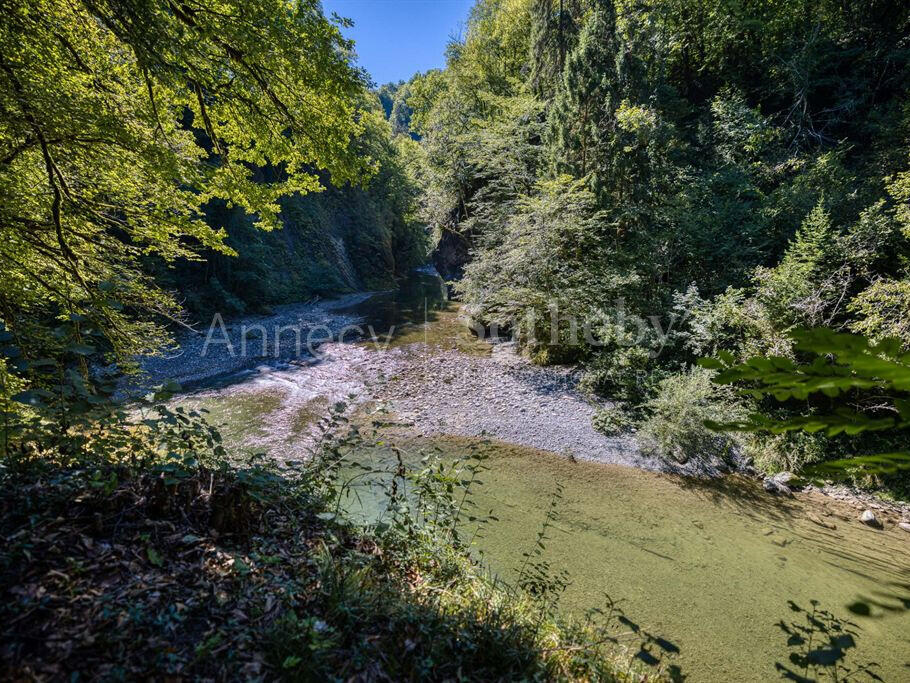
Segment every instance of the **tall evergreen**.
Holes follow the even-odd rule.
[[[617,104],[615,86],[617,44],[615,14],[612,2],[598,0],[581,31],[577,45],[567,57],[550,116],[550,133],[555,170],[581,177],[598,171],[595,161],[598,148],[603,146],[612,129],[612,116]],[[596,177],[593,182],[596,187],[602,180]]]

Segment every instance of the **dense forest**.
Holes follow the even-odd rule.
[[[795,469],[819,459],[896,445],[838,440],[803,433],[744,438],[707,431],[704,420],[733,423],[761,406],[783,418],[794,409],[745,401],[693,363],[724,349],[740,361],[755,355],[797,358],[791,331],[817,327],[864,335],[873,342],[895,337],[905,349],[910,342],[910,212],[910,42],[910,10],[900,1],[748,3],[734,2],[633,2],[605,0],[481,0],[474,5],[464,39],[450,43],[447,66],[387,89],[406,96],[411,132],[421,137],[421,216],[434,230],[437,264],[477,319],[514,332],[538,362],[583,363],[588,390],[618,402],[597,419],[602,430],[614,434],[638,426],[643,443],[666,457],[679,458],[740,446],[766,470]]]

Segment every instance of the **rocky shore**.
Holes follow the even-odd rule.
[[[327,301],[277,307],[273,314],[217,322],[202,333],[182,335],[177,353],[142,361],[147,383],[172,378],[191,390],[191,401],[252,402],[264,396],[263,428],[243,435],[244,445],[293,459],[306,457],[318,435],[317,420],[333,404],[343,400],[349,411],[369,405],[383,406],[395,422],[417,436],[445,436],[482,437],[556,453],[574,460],[586,460],[689,476],[715,476],[727,472],[725,464],[693,458],[681,465],[642,453],[633,434],[608,438],[593,428],[592,417],[601,406],[577,390],[578,374],[570,368],[535,366],[517,352],[512,342],[484,344],[471,339],[452,310],[437,316],[433,335],[422,326],[397,330],[395,337],[377,334],[347,309],[370,298],[369,292]],[[843,485],[804,489],[829,496],[893,524],[910,524],[910,506],[885,501]],[[765,479],[765,488],[778,495],[791,493],[784,474]]]
[[[134,381],[133,386],[155,385],[168,380],[176,382],[186,389],[192,389],[221,380],[227,380],[255,372],[259,369],[286,369],[292,364],[309,365],[313,358],[312,350],[342,336],[347,339],[363,335],[356,330],[361,318],[341,311],[372,297],[374,292],[361,292],[330,300],[274,306],[272,313],[231,318],[225,318],[216,312],[211,319],[196,325],[196,332],[183,331],[176,336],[176,347],[139,360],[141,374]]]

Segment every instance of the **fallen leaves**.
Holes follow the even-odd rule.
[[[268,668],[263,652],[266,630],[282,611],[298,603],[308,570],[306,525],[296,516],[272,514],[265,529],[257,502],[245,500],[242,487],[227,474],[200,473],[196,479],[182,482],[173,500],[162,502],[160,484],[148,477],[124,480],[111,495],[47,481],[0,490],[0,536],[4,542],[0,554],[0,619],[4,625],[0,647],[0,678],[52,679],[76,672],[92,677],[168,677],[238,678],[261,677]],[[212,529],[212,522],[218,517],[237,526],[237,534],[229,528]],[[213,501],[229,502],[231,509],[214,514]]]

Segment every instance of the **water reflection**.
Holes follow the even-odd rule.
[[[437,274],[417,271],[400,283],[397,289],[378,293],[366,300],[346,308],[338,309],[342,313],[355,315],[363,319],[362,327],[372,327],[376,334],[385,336],[391,333],[393,338],[404,333],[412,326],[436,321],[439,312],[449,309],[448,293],[445,283]]]

